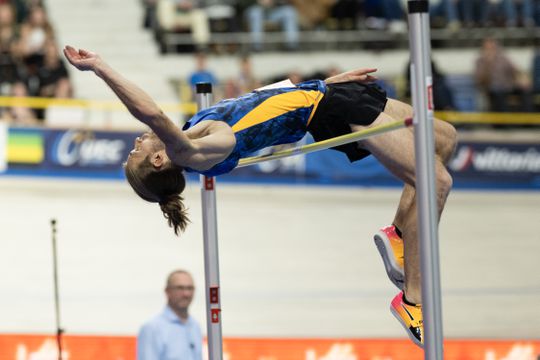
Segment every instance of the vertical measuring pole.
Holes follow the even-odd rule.
[[[63,356],[62,345],[62,339],[63,329],[61,328],[60,311],[60,302],[58,280],[58,271],[57,250],[57,246],[56,235],[57,231],[56,224],[56,219],[51,219],[52,240],[53,260],[53,276],[54,288],[55,310],[56,334],[58,356],[58,360],[62,360]]]
[[[216,202],[215,187],[216,183],[214,178],[200,175],[202,204],[204,251],[206,298],[207,337],[208,341],[209,360],[222,360],[222,339],[221,316],[221,302],[219,276],[219,267]],[[196,83],[197,102],[199,111],[209,107],[212,99],[212,85],[209,83]]]
[[[438,236],[438,217],[436,197],[434,144],[433,115],[434,110],[432,92],[431,55],[430,42],[429,13],[429,4],[427,0],[408,0],[408,8],[409,32],[411,52],[411,78],[414,116],[416,166],[416,186],[418,217],[418,233],[420,240],[421,272],[422,280],[422,302],[424,326],[424,359],[433,360],[443,360],[442,314],[439,263]]]

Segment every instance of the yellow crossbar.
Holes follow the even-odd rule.
[[[306,154],[334,147],[361,140],[387,132],[412,125],[412,120],[410,118],[402,121],[398,121],[355,132],[337,137],[314,143],[274,152],[258,156],[241,159],[237,167],[243,167],[266,161],[302,154]]]
[[[435,116],[439,119],[447,121],[456,124],[490,124],[513,125],[540,124],[540,113],[493,113],[455,112],[446,111],[448,112],[436,112]]]

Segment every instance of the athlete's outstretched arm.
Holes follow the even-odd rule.
[[[370,75],[378,70],[375,68],[361,68],[363,69],[358,69],[346,72],[333,76],[324,80],[328,84],[354,81],[355,82],[368,83],[377,80],[377,77]]]
[[[100,58],[100,56],[92,52],[81,49],[77,50],[70,46],[66,46],[63,51],[67,59],[73,66],[82,71],[92,71],[99,77],[104,80],[107,84],[124,104],[133,116],[150,127],[165,144],[168,147],[174,147],[176,151],[179,148],[187,150],[193,148],[193,143],[162,111],[152,99],[141,89],[136,85],[123,77]]]

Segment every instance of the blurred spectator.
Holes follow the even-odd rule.
[[[30,9],[34,7],[34,6],[38,6],[45,7],[44,0],[7,0],[8,4],[11,1],[15,9],[17,23],[20,24],[24,22],[28,17]]]
[[[157,0],[142,0],[144,9],[143,26],[146,29],[157,29],[156,9],[157,7]]]
[[[506,23],[506,26],[512,27],[516,26],[520,23],[526,27],[534,27],[535,25],[534,15],[533,0],[502,0],[502,4]]]
[[[46,42],[43,64],[38,70],[39,88],[39,97],[70,98],[72,95],[72,88],[64,60],[60,56],[59,50],[55,42],[51,40]]]
[[[364,0],[364,9],[366,18],[366,27],[373,29],[387,29],[394,32],[402,32],[406,31],[405,13],[401,5],[400,0]]]
[[[202,7],[201,0],[158,0],[157,7],[157,22],[160,29],[167,32],[187,30],[191,31],[194,44],[199,49],[204,49],[208,46],[210,39],[210,32],[209,21],[206,13]]]
[[[233,78],[227,78],[224,83],[223,86],[223,97],[226,99],[236,98],[237,97],[244,93],[244,92],[240,90],[239,83]]]
[[[540,45],[537,45],[533,59],[532,70],[532,75],[533,91],[536,96],[540,95]]]
[[[514,94],[519,97],[518,111],[532,111],[532,102],[530,82],[517,68],[506,55],[496,40],[488,38],[483,41],[481,52],[476,61],[475,78],[478,86],[488,99],[489,103],[489,111],[496,112],[507,112],[511,110],[510,105],[510,95]]]
[[[189,307],[193,299],[195,289],[192,276],[185,270],[175,270],[167,278],[165,291],[167,299],[167,304],[161,313],[144,324],[141,328],[137,338],[137,360],[202,360],[202,334],[199,324],[189,313]]]
[[[534,15],[533,0],[461,0],[461,5],[464,16],[464,20],[469,23],[477,24],[481,26],[503,26],[516,27],[519,23],[529,27],[534,26]]]
[[[257,0],[255,4],[247,8],[245,13],[248,23],[248,28],[251,33],[252,45],[254,50],[259,51],[263,49],[264,28],[268,24],[281,26],[285,32],[286,44],[288,50],[294,50],[298,48],[299,34],[299,24],[297,11],[287,0]]]
[[[330,16],[330,12],[337,1],[335,0],[313,0],[309,1],[301,0],[291,0],[291,2],[294,6],[298,14],[300,26],[305,29],[321,28]]]
[[[238,23],[236,20],[237,10],[237,0],[205,0],[205,5],[204,9],[210,21],[210,27],[213,32],[234,32],[240,30]]]
[[[295,69],[296,70],[291,70],[284,79],[288,79],[294,84],[298,84],[305,80],[299,70]]]
[[[30,96],[53,97],[70,97],[72,91],[65,66],[59,55],[54,36],[54,31],[41,0],[16,0],[10,1],[0,0],[0,96],[26,97]],[[19,125],[38,125],[38,119],[43,119],[43,110],[33,110],[27,107],[19,106],[14,107],[0,111],[2,118],[6,118]],[[17,25],[15,13],[19,15],[22,23]]]
[[[540,0],[533,0],[533,16],[535,21],[535,25],[538,26],[540,26]]]
[[[239,65],[240,69],[238,77],[238,84],[239,92],[238,96],[242,94],[250,92],[257,88],[261,86],[259,79],[254,75],[250,56],[245,55],[241,57],[239,61]]]
[[[332,65],[327,68],[323,70],[317,70],[307,75],[306,79],[312,80],[310,79],[316,79],[323,80],[329,78],[338,74],[342,73],[344,71],[341,71],[339,67],[335,65]]]
[[[7,51],[0,46],[0,96],[10,96],[13,84],[20,82],[21,78],[20,69],[19,71],[18,65],[12,55]]]
[[[8,51],[0,51],[0,96],[4,96],[25,97],[29,95],[21,76],[18,64]],[[38,124],[35,114],[30,108],[23,106],[16,106],[9,108],[4,108],[0,107],[0,120],[8,121],[18,125],[27,125],[34,126]]]
[[[439,0],[438,2],[430,3],[430,14],[432,18],[432,24],[437,27],[441,24],[447,27],[451,30],[458,30],[461,26],[461,21],[459,15],[458,4],[458,0]]]
[[[9,113],[8,118],[13,124],[25,126],[38,126],[39,123],[34,112],[30,108],[23,106],[15,106],[10,108],[8,112]],[[15,97],[27,97],[28,95],[27,90],[25,86],[22,82],[17,82],[13,84],[11,95]]]
[[[255,76],[252,68],[251,59],[248,55],[244,55],[239,58],[239,71],[237,76],[233,78],[226,79],[223,85],[223,98],[235,98],[252,91],[257,88],[261,87],[261,83]]]
[[[264,80],[264,85],[271,84],[282,81],[288,79],[294,84],[296,84],[300,83],[304,80],[302,75],[299,70],[295,69],[294,69],[284,74],[278,74],[273,76],[265,81]]]
[[[207,64],[207,56],[204,52],[199,52],[195,54],[195,61],[196,67],[194,71],[190,74],[188,78],[188,82],[192,91],[192,98],[194,98],[195,91],[194,90],[197,83],[205,82],[210,83],[215,87],[218,83],[217,78],[212,71],[208,69]]]
[[[337,75],[343,72],[339,67],[335,65],[331,65],[326,71],[324,76],[321,79],[323,80]]]
[[[36,55],[43,55],[45,51],[45,45],[47,40],[54,37],[54,32],[46,14],[45,9],[41,6],[37,5],[30,8],[28,18],[21,24],[20,31],[20,51],[24,57],[30,57]]]
[[[21,93],[23,88],[25,94],[26,92],[25,87],[21,80],[21,76],[19,66],[9,51],[9,47],[4,44],[0,43],[0,96],[11,96],[17,93]],[[12,109],[0,107],[0,119],[9,120],[14,120],[14,115]]]
[[[459,0],[459,4],[464,24],[469,27],[480,25],[483,26],[487,25],[488,18],[490,10],[492,5],[490,5],[492,0]]]
[[[0,96],[26,96],[26,87],[22,82],[21,68],[15,53],[16,37],[16,31],[15,12],[11,2],[0,2]],[[16,108],[0,108],[0,119],[12,122],[18,122],[24,125],[32,123],[34,119],[31,109],[18,107]]]
[[[439,70],[434,60],[431,60],[432,82],[433,82],[432,93],[435,110],[440,111],[449,111],[456,110],[453,91],[448,84],[445,74]],[[407,98],[411,98],[411,80],[410,75],[411,65],[409,61],[406,70],[406,84],[405,95]]]
[[[16,26],[14,10],[10,3],[0,3],[0,45],[4,51],[11,52],[13,44],[16,39]]]
[[[331,17],[329,20],[330,24],[328,26],[329,29],[347,30],[357,29],[358,25],[358,21],[360,17],[361,7],[359,1],[355,0],[336,0],[334,4],[331,9]]]
[[[385,91],[388,97],[397,98],[397,92],[396,88],[389,80],[382,78],[378,78],[374,83],[378,86]]]

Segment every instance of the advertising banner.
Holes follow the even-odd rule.
[[[134,140],[140,134],[133,132],[118,132],[24,128],[10,127],[7,131],[7,139],[2,140],[2,131],[0,126],[0,172],[2,172],[2,159],[8,164],[2,173],[17,175],[40,176],[65,176],[120,179],[124,178],[122,166],[133,146]],[[220,181],[231,182],[299,184],[369,186],[401,186],[401,182],[392,175],[372,156],[351,164],[344,154],[331,150],[326,150],[306,155],[298,155],[235,169],[231,173],[220,176]],[[455,188],[518,189],[540,189],[540,143],[500,143],[476,141],[459,143],[455,153],[448,166],[453,177]],[[187,174],[190,181],[198,181],[198,174]],[[308,135],[299,145],[314,141]],[[2,141],[6,144],[4,153],[2,157]],[[261,155],[271,150],[265,149],[257,154]]]
[[[109,177],[122,178],[122,164],[133,147],[134,140],[137,135],[130,132],[114,132],[79,130],[66,130],[19,128],[10,128],[8,134],[7,158],[8,164],[7,174],[38,175],[62,175],[96,177]]]
[[[225,338],[223,345],[224,359],[231,360],[381,360],[424,360],[423,351],[407,339],[317,339],[295,338]],[[445,360],[536,360],[540,354],[540,340],[446,340],[444,344]],[[117,336],[68,336],[63,337],[63,360],[136,360],[136,338]],[[57,340],[52,336],[26,335],[0,335],[0,360],[58,360]],[[206,345],[203,354],[206,359]]]
[[[460,186],[471,187],[485,186],[489,187],[518,188],[535,188],[540,189],[540,141],[536,143],[521,143],[517,144],[505,143],[461,142],[458,146],[453,158],[449,163],[449,167],[455,179]]]

